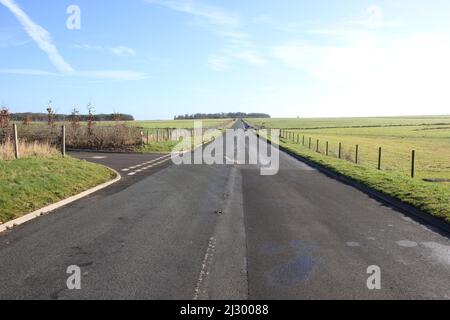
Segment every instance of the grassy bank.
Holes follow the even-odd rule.
[[[79,193],[114,178],[114,173],[104,167],[94,164],[70,158],[64,158],[57,156],[52,156],[47,158],[39,158],[35,157],[10,161],[0,161],[0,223],[4,223],[10,220],[14,219],[50,204],[54,203]]]

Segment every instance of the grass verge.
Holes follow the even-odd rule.
[[[59,156],[54,156],[46,158],[39,158],[35,157],[10,161],[0,161],[0,224],[11,220],[32,212],[41,208],[82,192],[114,178],[115,174],[105,167],[91,163],[74,159],[69,157],[63,158]]]

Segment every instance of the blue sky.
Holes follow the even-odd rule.
[[[70,0],[0,0],[0,101],[14,112],[43,111],[49,99],[60,113],[69,113],[75,105],[82,112],[86,112],[86,105],[91,99],[98,113],[124,112],[133,114],[140,119],[169,119],[178,114],[228,111],[265,112],[278,117],[315,116],[370,116],[428,114],[450,114],[450,0],[394,0],[386,1],[342,0],[276,0],[270,1],[244,0]],[[77,5],[81,10],[81,30],[71,30],[66,27],[67,7]]]

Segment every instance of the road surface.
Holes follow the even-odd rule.
[[[129,182],[121,188],[113,187],[65,207],[52,214],[0,235],[0,298],[28,299],[427,299],[450,298],[450,241],[448,236],[421,224],[351,187],[330,178],[281,152],[279,174],[272,176],[262,176],[257,165],[179,165],[164,166],[156,171]],[[81,290],[67,290],[67,267],[78,265],[82,269]],[[368,290],[369,266],[378,266],[381,272],[381,290]],[[213,143],[220,145],[222,138]]]

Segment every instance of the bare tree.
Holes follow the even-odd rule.
[[[9,119],[10,115],[9,109],[5,106],[2,106],[1,110],[0,111],[0,127],[4,130],[8,127],[9,123]]]
[[[79,126],[79,112],[75,105],[71,114],[71,123],[72,127],[74,130],[78,128]]]
[[[49,100],[46,111],[47,111],[48,117],[48,124],[49,126],[53,125],[54,121],[54,117],[55,113],[52,107],[52,102],[53,101]]]
[[[90,101],[87,106],[88,112],[87,126],[88,128],[88,134],[91,135],[93,134],[93,129],[95,117],[94,116],[95,110],[93,106],[91,101]]]

